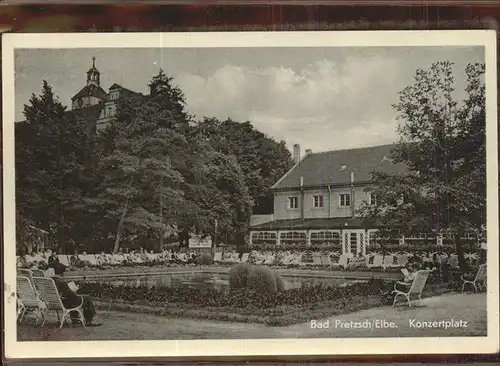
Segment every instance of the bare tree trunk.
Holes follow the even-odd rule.
[[[122,235],[122,233],[124,222],[128,209],[129,202],[130,198],[128,194],[127,195],[125,203],[119,223],[113,249],[113,253],[117,253],[119,249],[120,242]],[[134,177],[130,178],[129,187],[131,187],[133,182],[133,178]]]
[[[117,253],[119,249],[120,241],[122,236],[122,232],[124,221],[125,218],[128,210],[129,199],[128,195],[125,204],[119,223],[115,240],[113,251],[113,253]]]
[[[464,235],[462,230],[459,230],[455,238],[455,245],[456,251],[458,258],[459,267],[461,272],[463,273],[468,271],[468,265],[464,255],[464,252],[462,242],[462,236]]]
[[[58,250],[63,253],[67,253],[65,246],[65,236],[64,229],[65,224],[64,215],[64,205],[63,180],[63,165],[61,153],[61,147],[60,132],[58,128],[58,151],[59,185],[60,209],[60,220],[58,230]]]
[[[163,201],[162,192],[160,191],[159,203],[160,209],[160,213],[159,211],[160,217],[160,221],[161,225],[163,225]],[[163,250],[164,242],[164,231],[163,226],[160,227],[160,236],[159,247],[160,251]],[[161,184],[161,188],[163,188],[163,181]]]

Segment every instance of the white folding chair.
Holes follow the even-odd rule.
[[[467,284],[471,284],[474,288],[476,293],[478,291],[478,287],[481,291],[483,283],[486,281],[487,270],[487,266],[486,264],[482,264],[479,268],[474,279],[472,281],[464,279],[462,275],[461,278],[463,282],[462,291],[463,292],[465,288],[466,283]]]
[[[26,313],[29,312],[33,312],[36,316],[36,324],[38,325],[40,318],[43,320],[43,313],[46,307],[46,305],[30,279],[28,277],[20,276],[16,276],[16,286],[17,294],[19,301],[18,306],[18,319],[21,323]]]
[[[55,311],[57,315],[58,320],[60,320],[60,329],[64,324],[64,322],[67,316],[71,314],[71,312],[76,311],[79,315],[78,319],[82,324],[85,328],[85,319],[83,313],[83,297],[80,296],[81,300],[80,304],[73,308],[66,308],[63,303],[60,295],[56,285],[53,279],[49,278],[35,277],[34,279],[41,293],[46,305],[46,312]],[[59,316],[59,312],[62,312],[62,317]],[[42,326],[45,322],[45,318],[44,316]]]
[[[385,268],[392,267],[393,265],[394,260],[394,256],[392,255],[385,255],[383,258],[383,262],[382,267]]]
[[[333,265],[332,264],[331,258],[330,255],[324,255],[322,256],[321,257],[321,261],[322,265],[329,266]]]
[[[20,315],[25,313],[26,309],[26,308],[23,302],[20,298],[18,294],[16,297],[17,313],[17,320],[20,321]]]
[[[26,277],[30,279],[31,282],[33,279],[33,272],[29,269],[17,269],[17,275],[22,277]]]
[[[40,269],[36,269],[32,270],[32,276],[35,277],[46,277],[45,271],[44,271]]]
[[[67,255],[58,255],[57,257],[59,261],[59,263],[65,266],[66,267],[70,267],[70,265],[69,260]]]
[[[321,266],[322,265],[321,256],[320,254],[313,254],[313,262],[312,264],[317,266]]]
[[[337,264],[338,265],[345,269],[348,267],[349,261],[349,256],[344,254],[340,256],[338,261]]]
[[[418,298],[421,305],[421,296],[429,275],[430,271],[428,270],[419,270],[416,274],[411,284],[406,283],[398,281],[395,285],[393,291],[391,292],[395,294],[393,305],[394,307],[399,296],[403,296],[408,303],[408,306],[411,307],[411,296],[415,294]],[[397,284],[409,287],[409,290],[406,292],[402,290],[396,289]]]

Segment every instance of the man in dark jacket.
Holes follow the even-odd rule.
[[[91,299],[88,295],[77,295],[61,277],[64,275],[65,270],[65,266],[58,263],[54,269],[55,276],[53,278],[62,300],[63,304],[66,308],[75,308],[81,304],[83,298],[83,313],[86,326],[98,326],[103,324],[99,322],[96,322],[95,317],[96,313],[94,305]],[[74,324],[79,323],[76,312],[72,312],[71,317]]]
[[[59,264],[59,260],[55,251],[49,256],[48,260],[48,264],[49,268],[54,268]]]

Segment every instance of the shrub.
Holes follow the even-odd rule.
[[[248,263],[241,263],[232,267],[229,273],[229,284],[231,290],[246,289],[248,282],[248,277],[251,271],[253,266]]]
[[[281,292],[285,290],[285,283],[282,277],[278,272],[274,272],[276,282],[277,286],[277,292]]]
[[[197,259],[198,266],[199,265],[212,265],[213,263],[213,259],[210,253],[202,253]]]
[[[248,275],[247,288],[261,294],[277,294],[277,282],[275,273],[267,267],[254,266]]]

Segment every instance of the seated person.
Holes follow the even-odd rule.
[[[127,262],[132,264],[136,264],[140,262],[138,254],[134,251],[136,250],[132,250],[128,255],[127,258]]]
[[[358,253],[357,257],[356,257],[349,262],[348,266],[352,268],[358,268],[363,267],[367,265],[366,260],[366,259],[362,253],[360,253],[362,252]]]
[[[422,269],[427,270],[434,270],[436,267],[434,261],[430,258],[426,257],[428,258],[424,259],[422,266]]]
[[[459,264],[458,257],[457,255],[450,255],[450,257],[448,259],[448,263],[451,269],[457,269],[459,268]]]
[[[406,270],[403,269],[402,272],[404,276],[403,282],[406,284],[411,284],[413,281],[417,273],[420,269],[420,265],[417,263],[415,263],[415,264],[407,266]]]
[[[479,263],[477,260],[473,260],[466,268],[462,275],[461,274],[461,278],[466,280],[469,281],[474,281],[475,278],[479,269]]]
[[[79,255],[77,251],[75,250],[73,255],[70,258],[70,267],[74,268],[77,267],[83,267],[83,262],[79,257]]]
[[[390,304],[394,301],[394,297],[393,290],[407,291],[412,283],[416,275],[420,269],[420,265],[417,263],[409,264],[406,268],[401,270],[403,277],[402,281],[397,281],[389,282],[386,286],[381,292],[384,302]]]
[[[90,296],[86,295],[77,295],[62,278],[65,271],[65,266],[60,264],[55,266],[53,279],[55,283],[62,300],[63,304],[66,308],[73,308],[81,304],[83,298],[83,313],[86,326],[98,326],[103,324],[96,321],[95,317],[96,313],[95,308]],[[78,315],[76,312],[72,312],[71,317],[73,324],[79,323],[78,319]]]
[[[101,251],[101,252],[97,257],[97,263],[100,265],[110,264],[110,259],[107,254],[103,251]]]
[[[24,255],[20,255],[18,259],[16,264],[17,268],[29,268],[30,264],[27,259],[25,255],[23,254]]]
[[[46,261],[45,260],[44,257],[40,254],[39,253],[35,253],[33,257],[33,261],[37,263],[42,262]]]
[[[52,252],[48,259],[48,266],[52,268],[54,268],[56,264],[59,264],[59,260],[57,256],[56,252]]]

